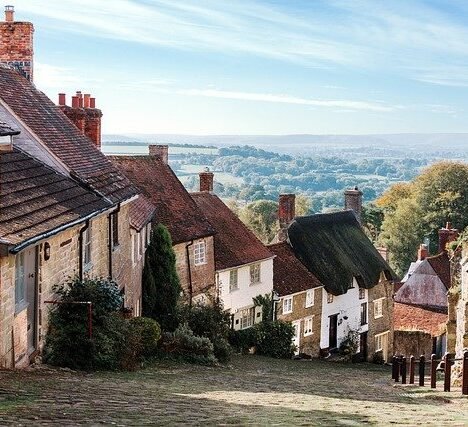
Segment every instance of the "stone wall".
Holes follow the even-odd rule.
[[[430,334],[422,331],[404,331],[396,330],[394,333],[394,353],[403,355],[407,357],[413,355],[418,359],[420,355],[424,355],[428,361],[429,360],[433,349],[432,338]]]
[[[215,285],[214,242],[213,237],[210,236],[203,239],[194,240],[192,244],[186,242],[178,244],[173,247],[176,257],[176,268],[184,294],[184,297],[187,302],[191,299],[205,295],[208,297],[215,297]],[[206,263],[201,265],[195,265],[193,248],[194,244],[204,240],[206,244]],[[187,261],[187,250],[189,259]],[[190,275],[189,272],[189,262],[190,264]]]
[[[314,288],[314,304],[310,307],[305,307],[306,297],[306,291],[283,297],[277,304],[277,318],[285,321],[298,322],[299,329],[299,344],[298,349],[299,353],[304,353],[318,358],[320,351],[321,325],[322,297],[323,288]],[[285,297],[289,297],[293,296],[293,309],[292,313],[283,314],[283,301]],[[313,316],[312,334],[304,337],[304,319]]]
[[[393,353],[393,284],[383,280],[374,287],[368,290],[368,298],[369,302],[368,313],[368,320],[369,324],[368,331],[368,357],[371,361],[375,351],[375,336],[383,333],[388,332],[388,347],[386,356],[384,355],[385,359],[389,361]],[[383,298],[382,313],[382,317],[375,318],[374,313],[374,305],[376,300],[381,298]]]
[[[453,351],[455,350],[457,357],[461,357],[464,351],[468,350],[468,244],[465,245],[462,252],[462,258],[460,263],[461,267],[460,290],[455,296],[453,292],[449,292],[449,321],[447,328],[448,340],[451,339],[452,347],[448,347],[448,351]],[[449,322],[453,319],[456,322]]]

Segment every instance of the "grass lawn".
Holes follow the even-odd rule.
[[[28,371],[0,372],[0,425],[45,425],[102,424],[125,425],[296,425],[386,425],[390,424],[425,425],[468,425],[468,397],[462,397],[460,390],[449,393],[411,386],[394,385],[390,379],[390,368],[366,364],[346,365],[323,361],[283,361],[254,356],[237,356],[228,367],[207,367],[160,362],[153,367],[133,373],[98,373],[88,374],[45,368]]]

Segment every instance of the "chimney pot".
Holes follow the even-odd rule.
[[[418,260],[421,261],[422,261],[428,257],[428,255],[429,255],[427,246],[425,244],[421,244],[418,250]]]
[[[439,253],[444,252],[447,250],[447,244],[452,242],[456,240],[458,238],[459,234],[459,230],[458,229],[454,229],[453,230],[451,222],[447,222],[445,228],[441,228],[438,233],[439,237]]]
[[[153,145],[149,145],[149,155],[152,156],[159,158],[163,163],[168,164],[168,145],[164,145],[152,144]]]
[[[209,168],[205,168],[205,170],[199,173],[199,191],[202,192],[212,192],[213,190],[214,176],[213,172],[210,171]]]
[[[83,103],[84,108],[90,108],[90,94],[84,94]]]
[[[8,22],[13,22],[14,20],[14,6],[10,5],[6,5],[5,8],[5,21]]]
[[[64,93],[59,93],[58,96],[59,97],[58,99],[58,103],[61,107],[62,106],[66,105],[66,94]]]
[[[89,108],[96,108],[95,100],[97,100],[93,97],[91,97],[89,101]]]
[[[72,96],[72,108],[79,108],[79,97],[77,96]]]

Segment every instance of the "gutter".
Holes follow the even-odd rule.
[[[222,269],[216,269],[216,272],[223,272],[238,268],[240,268],[256,264],[267,261],[272,260],[278,256],[276,255],[272,255],[271,257],[258,260],[243,264],[241,264],[229,267]]]

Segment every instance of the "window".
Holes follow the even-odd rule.
[[[367,318],[367,302],[361,304],[361,326],[365,325],[368,323]]]
[[[304,336],[308,336],[313,334],[313,317],[309,317],[304,319]]]
[[[292,313],[293,309],[293,297],[283,298],[283,314]]]
[[[119,246],[119,242],[118,221],[118,212],[113,212],[110,217],[111,225],[111,240],[112,248],[114,249]]]
[[[250,283],[253,284],[260,283],[261,279],[261,275],[260,264],[254,264],[250,266]]]
[[[383,316],[383,299],[385,298],[381,298],[374,301],[374,318],[379,318]]]
[[[231,292],[238,289],[238,270],[236,269],[230,271],[230,275],[229,282],[230,292]]]
[[[15,271],[15,302],[17,306],[24,304],[25,300],[25,286],[24,257],[24,253],[22,252],[16,256]]]
[[[359,288],[359,299],[365,299],[366,297],[366,289],[362,288]]]
[[[150,243],[151,237],[151,223],[148,223],[146,227],[146,247],[148,247]]]
[[[327,303],[332,303],[334,299],[334,298],[333,294],[329,293],[327,293]]]
[[[385,332],[374,336],[376,337],[375,338],[375,352],[382,351],[384,348],[384,344],[386,344],[386,340],[388,332]]]
[[[85,230],[82,235],[82,239],[83,259],[83,264],[84,270],[89,270],[91,267],[91,224],[90,222],[88,226]]]
[[[307,308],[313,306],[314,304],[314,291],[313,289],[309,289],[308,291],[307,289],[306,296],[305,307]]]
[[[252,326],[254,322],[254,308],[248,308],[250,309],[245,309],[241,311],[241,316],[240,329],[245,329]]]
[[[197,265],[201,265],[206,263],[206,246],[205,241],[201,241],[194,244],[194,264]]]

